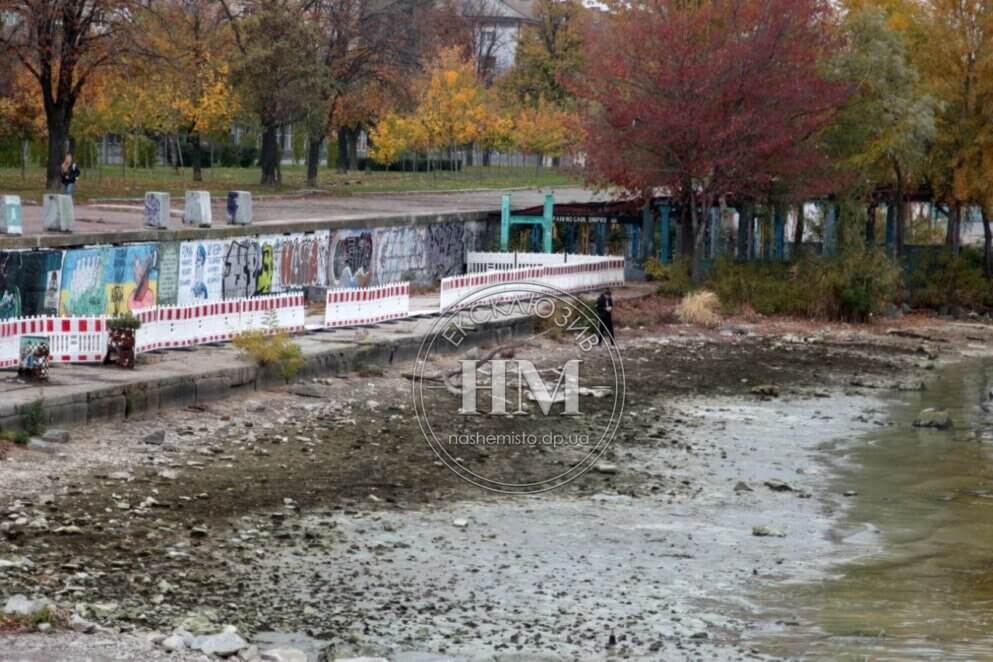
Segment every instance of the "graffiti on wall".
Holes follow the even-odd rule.
[[[110,248],[107,263],[108,273],[104,276],[107,287],[107,304],[106,313],[110,315],[122,315],[128,312],[135,312],[152,308],[156,306],[159,275],[159,248],[157,244],[141,244]]]
[[[51,314],[57,314],[59,307],[59,294],[63,256],[62,251],[0,251],[0,319],[7,319],[12,317]]]
[[[210,240],[183,242],[180,247],[177,304],[182,306],[221,300],[223,293],[224,254],[226,241]]]
[[[314,233],[288,235],[271,238],[267,242],[273,249],[277,292],[284,292],[310,286],[326,286],[328,282],[328,261],[330,237],[330,231],[319,231]]]
[[[106,248],[73,249],[66,252],[63,263],[60,296],[60,314],[64,315],[91,316],[104,314],[107,307],[106,263],[109,252]]]
[[[374,241],[375,253],[374,272],[376,284],[408,280],[423,282],[433,282],[442,278],[463,273],[466,251],[478,250],[483,229],[476,224],[443,223],[423,226],[376,229]]]
[[[175,305],[177,301],[180,252],[180,242],[161,242],[159,246],[158,259],[158,281],[157,302],[159,306]]]
[[[339,230],[332,233],[330,241],[331,246],[330,253],[328,279],[329,286],[339,288],[365,287],[372,284],[373,270],[373,231],[365,230]]]
[[[260,242],[254,238],[231,240],[225,247],[222,288],[222,295],[224,299],[232,299],[270,293],[271,289],[271,254],[270,252],[268,269],[269,279],[263,278],[263,262],[260,247]],[[260,277],[263,281],[263,288],[259,287]]]

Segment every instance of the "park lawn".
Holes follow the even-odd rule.
[[[203,182],[194,183],[191,169],[176,170],[166,167],[129,169],[123,173],[119,165],[85,169],[78,183],[75,198],[80,201],[99,199],[140,199],[146,191],[164,191],[180,198],[184,191],[193,189],[208,190],[214,195],[222,195],[231,190],[248,190],[257,195],[280,194],[314,191],[340,195],[355,193],[426,191],[443,191],[465,189],[498,189],[576,185],[580,180],[574,173],[558,169],[526,167],[470,167],[459,173],[444,172],[420,173],[354,171],[344,174],[322,169],[319,175],[319,187],[315,189],[305,187],[305,167],[291,165],[282,167],[283,184],[277,187],[259,186],[259,168],[214,167],[203,169]],[[44,191],[44,170],[34,166],[23,173],[19,168],[0,168],[0,194],[20,195],[23,199],[40,202]]]

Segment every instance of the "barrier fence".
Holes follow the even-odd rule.
[[[240,333],[251,330],[300,332],[304,330],[305,304],[303,294],[283,294],[206,304],[157,308],[136,313],[141,325],[135,332],[135,353],[231,340]],[[51,363],[101,363],[107,354],[109,334],[107,317],[30,317],[0,322],[0,368],[16,368],[20,363],[22,337],[43,337],[48,340]]]
[[[289,293],[183,306],[165,306],[135,313],[141,324],[135,333],[135,353],[228,341],[246,331],[279,331],[300,332],[305,330],[305,303],[303,293]],[[501,268],[441,279],[440,309],[516,299],[519,282],[529,282],[569,292],[577,292],[624,284],[624,258],[577,255],[468,253],[471,266],[500,264]],[[102,362],[107,352],[109,336],[107,317],[43,317],[19,318],[0,322],[0,369],[19,366],[23,337],[47,337],[52,363]],[[327,291],[324,327],[331,328],[377,323],[410,317],[410,285],[406,282],[368,288]],[[541,262],[521,268],[508,268],[512,258],[516,262]],[[475,299],[470,295],[489,287],[485,294]]]
[[[409,317],[410,311],[410,288],[408,282],[368,288],[330,290],[327,292],[325,314],[325,327],[331,328],[356,325],[370,324]]]
[[[562,253],[493,252],[468,252],[466,259],[468,274],[484,273],[488,271],[517,269],[529,267],[553,266],[564,264],[596,263],[611,259],[623,259],[617,256],[604,256]]]
[[[446,310],[456,306],[465,307],[508,300],[516,296],[514,283],[523,281],[546,286],[568,292],[579,292],[611,286],[622,286],[624,281],[624,259],[619,257],[577,256],[596,259],[517,269],[494,270],[443,279],[441,285],[441,309]],[[487,293],[476,296],[471,295],[485,289]]]

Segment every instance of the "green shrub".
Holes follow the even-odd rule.
[[[664,295],[681,296],[687,293],[692,287],[689,264],[685,259],[679,259],[668,265],[663,265],[658,258],[650,257],[644,262],[644,270],[649,281],[659,282],[658,292]]]
[[[722,302],[733,309],[747,307],[766,315],[797,315],[856,321],[865,321],[887,304],[898,298],[901,282],[899,268],[881,252],[851,251],[838,258],[809,258],[793,263],[771,262],[736,263],[725,259],[717,263],[710,284]]]
[[[288,333],[281,331],[268,333],[260,330],[243,332],[233,339],[233,344],[245,354],[251,358],[260,366],[277,365],[281,376],[287,381],[291,381],[305,364],[300,346],[290,340]]]
[[[36,436],[42,433],[45,427],[45,416],[43,400],[36,400],[27,406],[22,413],[22,428],[29,436]]]
[[[157,145],[154,141],[147,137],[142,135],[135,136],[131,135],[127,135],[123,145],[127,159],[127,166],[131,168],[138,168],[155,167],[157,159]]]
[[[910,302],[912,306],[938,309],[948,306],[955,306],[977,310],[993,308],[993,287],[984,276],[981,251],[965,250],[957,258],[946,251],[927,251],[912,255],[908,262],[908,284],[910,292]]]

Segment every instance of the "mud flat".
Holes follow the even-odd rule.
[[[115,632],[219,631],[228,624],[259,648],[288,645],[328,659],[375,655],[397,660],[653,659],[754,658],[752,635],[779,627],[763,606],[763,595],[777,587],[822,576],[837,553],[830,532],[851,502],[824,460],[844,458],[844,442],[889,424],[880,393],[921,388],[936,364],[959,357],[988,327],[964,324],[959,337],[944,327],[898,335],[875,329],[753,324],[711,332],[670,325],[623,332],[628,404],[615,441],[598,467],[555,492],[529,497],[494,496],[463,482],[439,463],[422,438],[412,412],[405,366],[318,381],[258,397],[72,431],[72,440],[52,455],[12,448],[0,472],[1,559],[12,561],[0,574],[0,599],[17,593],[46,598]],[[462,463],[524,478],[572,461],[566,451],[502,452],[467,447]],[[0,659],[36,649],[39,635],[0,637]],[[523,355],[554,365],[559,346],[550,340]],[[555,424],[536,416],[536,429]]]

